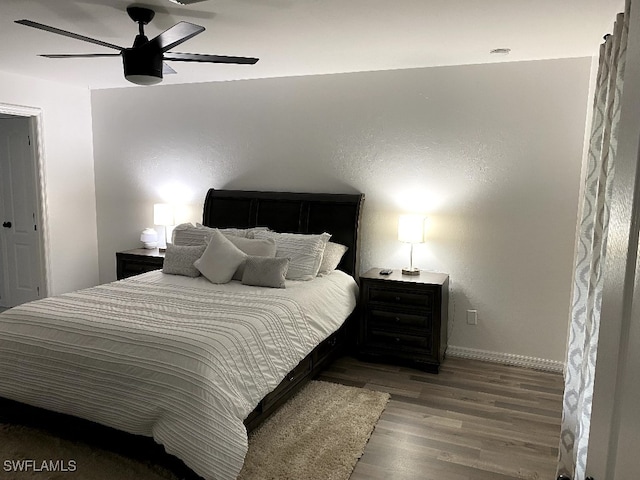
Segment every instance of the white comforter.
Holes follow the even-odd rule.
[[[307,282],[287,281],[286,290],[244,286],[235,281],[225,285],[214,285],[201,277],[195,279],[163,274],[157,271],[120,281],[26,304],[0,314],[0,396],[55,411],[77,416],[132,433],[151,436],[205,479],[235,479],[242,466],[247,447],[247,436],[243,421],[265,395],[320,342],[339,327],[356,305],[357,286],[351,277],[339,271]]]

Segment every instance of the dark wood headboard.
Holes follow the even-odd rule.
[[[331,241],[345,245],[348,249],[338,268],[357,279],[359,266],[358,258],[360,214],[365,194],[334,194],[312,193],[272,192],[210,189],[206,196],[203,214],[203,225],[211,227],[225,228],[230,227],[246,228],[258,226],[268,227],[275,232],[316,234],[326,232],[332,234]]]

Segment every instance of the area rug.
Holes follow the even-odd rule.
[[[258,429],[250,435],[249,442],[250,447],[239,479],[244,480],[345,480],[349,478],[389,398],[390,394],[325,382],[313,381],[272,416]]]
[[[249,450],[239,480],[348,480],[389,398],[389,394],[325,382],[312,381],[249,436]],[[83,443],[59,437],[46,431],[18,425],[0,424],[0,479],[23,480],[179,480],[172,471],[148,461],[132,458],[107,450],[92,447]],[[19,460],[32,460],[34,464],[26,471],[19,472]]]

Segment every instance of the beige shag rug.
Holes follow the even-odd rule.
[[[239,480],[348,480],[389,398],[389,394],[325,382],[312,381],[249,436],[249,450]],[[60,438],[45,431],[17,425],[0,424],[0,479],[29,480],[177,480],[177,476],[171,471],[143,460],[135,459],[105,450],[91,447],[81,442]],[[28,471],[16,472],[16,460],[34,459],[34,465]],[[59,463],[52,466],[50,461]]]
[[[250,435],[248,452],[239,480],[304,480],[345,480],[349,478],[377,422],[389,399],[390,394],[325,382],[313,381],[272,416],[258,429]]]

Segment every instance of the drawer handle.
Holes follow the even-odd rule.
[[[396,316],[394,319],[396,323],[399,323],[401,319],[399,318],[401,317]]]
[[[401,298],[400,296],[395,296],[395,298],[394,298],[396,302],[400,302]]]
[[[293,372],[291,372],[289,373],[287,378],[289,382],[293,381],[295,378],[295,376]]]
[[[400,343],[401,341],[402,340],[398,337],[395,337],[394,339],[396,343]]]

